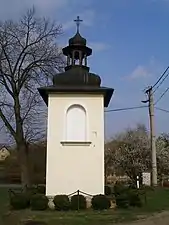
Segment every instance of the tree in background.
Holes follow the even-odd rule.
[[[157,163],[158,175],[162,182],[163,179],[163,176],[169,175],[169,134],[162,134],[157,138],[156,142],[157,150]]]
[[[43,184],[45,183],[46,173],[46,141],[40,141],[35,143],[31,143],[29,146],[29,160],[30,164],[29,168],[30,174],[29,172],[31,184]],[[17,155],[17,150],[18,149],[14,148],[10,150],[10,156],[6,159],[0,163],[1,168],[3,172],[3,173],[0,178],[2,182],[9,183],[20,183],[21,179],[20,166]]]
[[[36,143],[32,143],[29,147],[29,158],[31,163],[31,167],[30,172],[31,183],[36,184],[44,184],[46,180],[46,141],[39,141]]]
[[[9,184],[16,183],[20,183],[21,181],[21,176],[20,165],[18,160],[17,153],[15,150],[11,150],[13,151],[10,151],[10,156],[6,158],[3,162],[4,178],[5,178],[4,181],[6,183],[11,183]]]
[[[138,125],[132,129],[127,129],[127,130],[117,135],[110,141],[105,145],[105,170],[108,175],[114,173],[117,175],[123,175],[125,174],[131,178],[135,182],[137,176],[142,174],[142,172],[151,171],[152,166],[151,163],[151,156],[150,141],[149,134],[146,129],[144,125]],[[157,157],[157,164],[158,176],[162,181],[163,177],[169,174],[169,134],[162,134],[156,139]]]
[[[30,185],[29,172],[29,163],[28,159],[29,151],[28,142],[35,141],[42,138],[44,133],[44,121],[45,113],[41,111],[43,104],[38,92],[37,91],[37,86],[43,86],[49,83],[54,74],[62,70],[64,62],[62,54],[56,43],[57,38],[61,33],[61,26],[54,23],[44,18],[40,18],[36,17],[35,10],[32,9],[27,11],[27,13],[17,21],[10,21],[0,22],[0,117],[7,130],[15,141],[16,143],[21,172],[21,180],[23,185]]]
[[[151,169],[150,165],[151,158],[150,143],[148,133],[144,125],[143,125],[138,124],[136,128],[131,129],[127,129],[126,131],[119,134],[114,137],[106,146],[106,152],[109,152],[108,157],[111,156],[109,160],[109,168],[111,167],[116,174],[125,174],[130,177],[133,181],[135,181],[137,176],[141,174],[143,172]]]

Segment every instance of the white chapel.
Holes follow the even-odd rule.
[[[92,53],[92,49],[86,46],[86,39],[81,36],[79,30],[79,23],[81,20],[77,16],[77,31],[74,37],[69,39],[69,45],[63,49],[63,53],[67,58],[67,65],[65,68],[65,72],[55,75],[53,79],[53,85],[39,88],[40,94],[48,107],[48,121],[47,144],[46,179],[46,195],[50,197],[60,194],[66,194],[68,195],[79,190],[91,195],[104,194],[104,107],[108,107],[110,101],[113,93],[114,89],[101,86],[101,79],[98,75],[91,73],[87,63],[87,59]]]

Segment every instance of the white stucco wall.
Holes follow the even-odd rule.
[[[84,94],[82,95],[78,94],[74,95],[58,94],[50,94],[48,104],[48,127],[47,160],[46,183],[46,196],[53,196],[57,194],[69,194],[78,190],[85,192],[92,195],[97,194],[104,194],[104,110],[103,95],[89,95]],[[61,144],[61,141],[65,141],[66,137],[65,123],[66,111],[72,104],[80,104],[86,109],[87,115],[87,141],[91,141],[91,144],[86,146],[85,145],[77,146],[65,145]]]

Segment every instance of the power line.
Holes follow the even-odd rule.
[[[167,77],[168,77],[169,73],[167,73],[159,84],[155,89],[153,92],[154,94],[156,91],[161,85]]]
[[[153,88],[157,85],[166,73],[168,71],[169,67],[169,65],[162,74],[157,81],[152,87]],[[168,76],[168,75],[167,74],[167,76]]]
[[[124,111],[138,109],[142,108],[146,108],[149,106],[135,106],[137,107],[133,107],[119,108],[115,109],[105,110],[105,112],[111,112]]]
[[[124,108],[120,108],[108,110],[104,111],[106,112],[112,112],[121,111],[125,111],[135,109],[143,108],[147,108],[149,106],[139,106],[135,107],[130,107]],[[155,109],[168,113],[169,113],[169,110],[164,109],[157,107],[155,107]]]
[[[162,74],[157,81],[151,88],[154,88],[159,82],[161,83],[157,86],[153,93],[157,90],[167,77],[168,77],[169,73],[166,74],[167,70],[168,72],[169,67],[169,65]],[[106,110],[104,111],[105,113],[112,112],[125,111],[137,109],[143,108],[147,108],[149,106],[138,106],[134,107],[131,107],[121,108]],[[169,89],[168,87],[166,90],[160,97],[156,102],[155,104],[157,104],[166,93]],[[160,82],[161,78],[163,80]],[[160,109],[158,108],[156,107],[156,109]]]
[[[169,113],[169,110],[163,109],[158,107],[154,107],[157,109],[164,112]]]
[[[159,98],[155,103],[155,105],[162,99],[165,94],[169,91],[169,87],[168,87]]]
[[[121,111],[125,111],[135,109],[143,108],[147,108],[149,106],[139,106],[135,107],[130,107],[124,108],[120,108],[108,110],[104,111],[106,112],[112,112]],[[157,107],[155,107],[155,109],[168,113],[169,113],[169,110],[164,109]]]

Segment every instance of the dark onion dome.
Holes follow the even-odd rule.
[[[74,65],[64,69],[66,69],[66,71],[65,72],[55,75],[53,79],[53,85],[56,86],[85,86],[100,87],[101,82],[101,78],[97,75],[89,72],[89,68],[85,66]]]
[[[72,51],[75,50],[79,51],[79,49],[82,53],[83,58],[85,56],[83,55],[90,56],[92,53],[92,49],[84,45],[80,45],[76,44],[78,45],[70,45],[62,49],[63,54],[66,56],[70,56],[72,59]]]
[[[74,37],[73,37],[69,39],[69,43],[70,47],[72,45],[77,45],[86,46],[86,39],[82,37],[78,31],[77,32]]]

